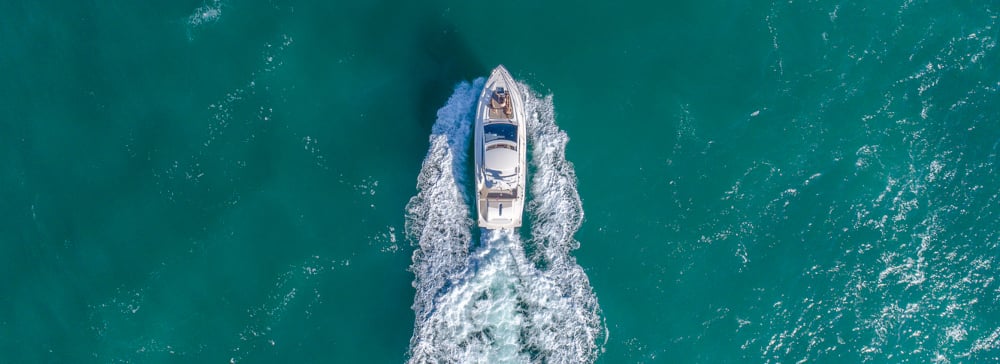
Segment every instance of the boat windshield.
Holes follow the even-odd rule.
[[[491,192],[487,194],[487,198],[492,199],[517,199],[517,190],[513,190],[511,191]]]
[[[515,125],[503,123],[494,123],[485,125],[484,126],[484,134],[491,134],[496,135],[498,138],[517,143],[517,126]],[[487,138],[488,141],[492,138]]]

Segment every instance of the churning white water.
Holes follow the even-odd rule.
[[[530,225],[530,239],[524,243],[516,230],[482,230],[479,244],[472,244],[474,224],[470,216],[468,192],[465,187],[470,130],[473,123],[473,108],[484,81],[479,79],[472,83],[459,83],[445,106],[440,109],[430,137],[430,147],[418,178],[418,193],[407,205],[406,235],[416,247],[411,268],[415,276],[414,285],[416,292],[413,307],[416,317],[410,348],[410,363],[518,363],[522,362],[575,363],[593,362],[600,350],[599,342],[606,334],[596,297],[583,270],[569,253],[580,245],[572,238],[582,222],[583,213],[572,165],[565,158],[566,134],[555,125],[552,97],[539,98],[526,86],[521,85],[528,116],[528,141],[531,153],[530,193],[526,219]],[[529,257],[525,245],[532,247]]]

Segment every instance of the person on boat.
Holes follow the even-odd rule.
[[[497,89],[494,93],[491,102],[491,106],[495,109],[507,109],[507,95],[504,89],[502,87]]]

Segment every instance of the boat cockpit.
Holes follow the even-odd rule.
[[[489,119],[496,119],[509,120],[513,118],[513,107],[510,101],[509,95],[503,87],[498,87],[491,96],[489,108]]]

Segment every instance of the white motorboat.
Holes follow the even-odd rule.
[[[491,229],[514,228],[521,226],[524,207],[526,187],[526,115],[524,107],[525,102],[517,85],[507,70],[501,65],[493,70],[480,96],[476,114],[475,137],[474,141],[478,223],[480,227]]]

